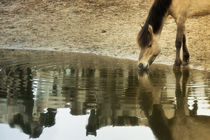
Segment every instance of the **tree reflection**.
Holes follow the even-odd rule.
[[[26,134],[33,138],[36,138],[40,136],[45,126],[46,127],[50,127],[54,125],[55,123],[55,119],[56,111],[57,110],[48,108],[46,113],[40,113],[40,117],[38,118],[34,117],[33,111],[34,107],[33,93],[32,84],[32,73],[30,68],[20,68],[22,67],[11,70],[12,69],[3,69],[4,73],[5,74],[1,74],[1,86],[1,100],[6,97],[6,108],[0,108],[2,109],[0,114],[4,114],[6,118],[6,120],[0,120],[2,121],[9,124],[12,128],[16,127],[19,128]],[[4,107],[3,103],[0,104]],[[6,84],[6,88],[5,90],[5,86]]]
[[[85,57],[78,58],[76,56],[65,59],[60,56],[58,58],[63,60],[59,63],[50,61],[56,59],[33,60],[24,64],[16,65],[11,62],[1,66],[0,77],[0,122],[9,124],[12,127],[19,127],[25,133],[31,137],[36,138],[40,136],[45,127],[51,127],[56,124],[55,118],[58,108],[70,108],[71,115],[90,115],[86,127],[86,135],[93,135],[97,136],[97,130],[103,127],[110,126],[138,126],[142,125],[149,126],[158,139],[164,140],[188,138],[193,136],[194,138],[202,136],[209,137],[206,132],[209,128],[210,120],[208,114],[200,115],[199,114],[203,104],[209,106],[209,80],[210,74],[207,72],[195,71],[197,70],[183,69],[174,71],[168,66],[162,66],[160,65],[152,67],[148,73],[138,73],[135,65],[124,63],[120,63],[120,60],[115,62],[112,58],[109,62],[109,67],[105,64],[100,64],[109,58],[101,60],[95,59],[91,61]],[[73,60],[75,61],[62,62],[65,60]],[[178,134],[185,134],[185,137]],[[197,133],[190,134],[192,131]],[[205,109],[209,111],[209,107]],[[199,131],[194,130],[197,128]]]

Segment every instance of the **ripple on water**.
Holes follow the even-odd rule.
[[[50,135],[47,131],[43,131],[44,128],[53,126],[56,128],[61,127],[56,124],[63,120],[58,119],[54,120],[56,115],[63,115],[67,112],[62,113],[58,111],[61,108],[69,108],[68,113],[69,115],[62,119],[71,119],[80,117],[85,114],[87,120],[80,120],[86,123],[80,131],[84,131],[88,135],[96,135],[98,131],[105,133],[102,128],[110,126],[133,126],[147,126],[152,131],[152,135],[155,135],[160,131],[156,124],[160,124],[163,129],[167,124],[167,128],[172,128],[176,125],[180,127],[179,118],[189,120],[193,117],[194,121],[201,127],[199,120],[203,120],[198,116],[207,116],[204,118],[208,120],[210,109],[210,72],[191,69],[182,69],[173,71],[172,67],[164,65],[152,65],[148,74],[139,74],[136,66],[136,62],[128,60],[122,60],[99,56],[84,54],[65,53],[30,51],[8,51],[2,50],[0,58],[0,122],[8,124],[12,126],[18,126],[28,135],[35,137],[31,130],[37,131],[37,138],[43,134]],[[75,120],[75,124],[67,125],[68,129],[74,129],[79,122]],[[186,126],[192,126],[191,121],[186,121]],[[127,133],[131,133],[131,129],[127,127]],[[166,122],[162,122],[157,120],[165,120]],[[106,139],[111,139],[108,135]],[[83,137],[87,138],[85,134]]]

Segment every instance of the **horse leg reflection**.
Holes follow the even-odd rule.
[[[139,81],[140,85],[138,90],[140,99],[140,105],[144,112],[148,120],[148,123],[157,139],[166,140],[174,140],[203,139],[208,139],[210,136],[209,132],[210,132],[209,124],[210,124],[210,116],[199,116],[195,114],[197,114],[198,106],[196,102],[195,103],[192,110],[189,110],[188,105],[188,86],[187,88],[189,77],[190,77],[190,73],[189,69],[185,69],[181,70],[174,70],[175,82],[175,87],[174,91],[176,96],[176,100],[174,108],[169,109],[165,109],[161,103],[155,102],[156,98],[161,96],[163,92],[158,90],[157,89],[157,85],[159,89],[163,89],[163,85],[157,84],[155,85],[152,81],[152,76],[148,75],[146,80],[140,76]],[[167,111],[171,112],[171,109],[175,111],[174,115],[170,118],[167,117]],[[160,83],[160,78],[156,78],[156,83]]]

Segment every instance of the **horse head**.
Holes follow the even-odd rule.
[[[160,49],[157,42],[159,38],[159,35],[154,34],[152,26],[148,24],[143,27],[142,28],[137,38],[137,41],[140,49],[140,53],[138,63],[138,68],[141,70],[145,70],[149,69],[149,67],[153,62],[157,56],[160,52]]]

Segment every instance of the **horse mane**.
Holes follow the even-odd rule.
[[[144,47],[148,46],[149,42],[152,40],[152,36],[148,30],[148,24],[147,26],[145,25],[144,25],[139,33],[137,40],[138,40],[138,44],[142,47]]]
[[[160,30],[162,26],[163,22],[163,20],[168,11],[169,8],[172,2],[172,0],[155,0],[151,8],[150,9],[147,19],[138,36],[138,43],[143,47],[149,46],[148,45],[152,39],[152,36],[148,30],[148,26],[151,25],[153,29],[154,34],[158,33]]]

